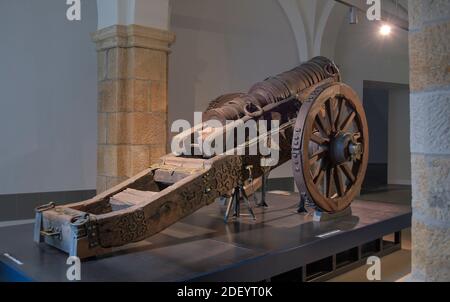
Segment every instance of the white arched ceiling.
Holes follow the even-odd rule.
[[[278,1],[286,16],[289,22],[295,37],[298,52],[299,60],[304,61],[308,60],[310,57],[308,45],[308,39],[306,33],[305,26],[298,4],[297,0],[278,0]]]
[[[100,29],[117,24],[122,25],[135,24],[158,29],[168,30],[169,26],[169,0],[101,0],[97,0],[98,16],[98,29]]]
[[[299,54],[300,61],[305,61],[314,56],[323,55],[334,59],[334,51],[337,37],[342,20],[345,16],[346,10],[344,6],[336,3],[334,0],[278,0],[293,30]]]
[[[343,16],[342,11],[342,6],[336,4],[334,0],[277,0],[284,13],[292,29],[296,42],[299,61],[305,61],[314,56],[321,55],[334,57],[334,47],[339,28],[336,24],[340,24]],[[167,30],[169,27],[170,16],[169,11],[169,0],[97,0],[98,14],[98,27],[99,29],[118,24],[124,25],[135,24]]]
[[[315,53],[331,58],[329,59],[335,59],[336,42],[344,19],[349,11],[347,7],[334,1],[328,1],[330,2],[323,14],[323,19],[320,24],[320,34],[318,34],[315,46]]]
[[[320,17],[318,21],[316,31],[313,48],[313,55],[316,56],[320,55],[324,55],[323,51],[322,50],[322,43],[324,36],[324,34],[326,30],[330,30],[330,28],[327,28],[327,24],[330,24],[329,20],[334,8],[335,8],[336,2],[334,1],[327,1],[324,7]],[[335,29],[336,28],[336,24],[334,24]]]

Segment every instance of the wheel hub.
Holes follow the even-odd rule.
[[[331,160],[334,165],[339,165],[346,162],[353,160],[359,157],[362,153],[362,148],[361,144],[356,141],[353,134],[349,133],[338,133],[331,139],[329,148],[330,148],[329,156]]]

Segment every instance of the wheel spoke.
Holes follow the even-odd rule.
[[[322,127],[322,128],[325,132],[326,136],[329,136],[331,133],[331,127],[326,118],[325,120],[324,117],[322,114],[323,113],[322,110],[320,110],[317,116],[319,122]]]
[[[333,106],[333,99],[329,99],[326,104],[327,113],[329,121],[329,123],[331,126],[331,131],[334,132],[335,130],[335,112]]]
[[[355,177],[350,169],[347,164],[343,164],[339,166],[339,167],[347,178],[351,183],[352,184],[356,183],[355,182]]]
[[[323,150],[320,150],[313,154],[311,158],[310,159],[310,165],[313,165],[315,163],[319,160],[323,158],[327,152],[327,150],[325,149],[321,149]]]
[[[321,136],[327,137],[328,135],[328,134],[325,130],[319,118],[317,117],[315,121],[314,120],[314,125],[318,131],[323,135]]]
[[[338,196],[344,196],[345,192],[345,186],[343,181],[342,180],[341,173],[339,167],[338,165],[338,167],[334,169],[334,179]]]
[[[339,130],[340,123],[341,117],[342,117],[345,106],[346,100],[343,98],[339,98],[339,102],[338,107],[339,107],[338,112],[335,123],[335,128]]]
[[[316,134],[312,134],[311,137],[311,141],[312,141],[318,144],[319,145],[323,145],[329,142],[329,139],[328,138],[324,138],[320,136],[319,136]]]
[[[320,184],[324,177],[325,173],[325,169],[321,166],[320,167],[318,173],[315,175],[314,180],[313,180],[316,185]]]
[[[333,179],[334,169],[333,167],[329,167],[327,170],[326,181],[326,197],[331,197],[331,192]]]
[[[315,178],[315,174],[316,176],[319,172],[321,165],[321,163],[318,163],[316,166],[315,163],[314,163],[310,165],[310,174],[313,180]]]
[[[356,114],[353,110],[352,112],[346,119],[342,124],[340,128],[341,131],[344,132],[349,128],[353,121],[356,115]]]

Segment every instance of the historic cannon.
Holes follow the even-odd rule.
[[[188,154],[181,152],[175,152],[161,158],[159,163],[118,185],[86,201],[60,206],[52,203],[36,208],[35,241],[48,243],[72,255],[84,258],[107,253],[114,247],[142,240],[164,229],[186,216],[220,198],[229,198],[227,217],[234,201],[235,213],[239,212],[239,201],[242,197],[249,205],[248,196],[263,185],[270,170],[292,159],[293,173],[295,181],[303,199],[313,201],[321,211],[333,213],[346,209],[359,192],[366,171],[368,159],[368,131],[365,113],[357,95],[350,87],[340,82],[340,72],[333,62],[323,57],[317,57],[289,71],[255,84],[247,93],[235,93],[222,96],[211,102],[203,117],[205,122],[179,134],[174,139],[174,145],[181,145],[185,142],[191,143]],[[256,129],[257,137],[245,136],[243,143],[235,142],[221,154],[207,154],[200,152],[198,140],[212,142],[219,136],[233,131],[234,124],[260,120],[278,121],[278,126],[264,130]],[[235,150],[242,149],[247,150],[255,143],[266,141],[268,145],[273,144],[270,140],[272,134],[278,134],[279,157],[276,163],[269,165],[262,164],[265,154],[240,154]],[[207,122],[213,120],[220,123],[212,128]],[[258,205],[265,205],[264,191]]]

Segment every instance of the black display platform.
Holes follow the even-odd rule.
[[[83,262],[81,266],[81,281],[256,281],[271,280],[310,281],[324,279],[363,263],[365,257],[374,254],[385,254],[400,248],[400,231],[411,226],[411,211],[410,207],[395,204],[365,201],[355,201],[352,205],[352,216],[344,217],[334,221],[320,222],[312,222],[312,215],[297,214],[298,195],[283,196],[268,194],[269,209],[255,209],[257,221],[244,216],[227,224],[223,222],[225,206],[217,202],[196,212],[157,235],[135,244],[117,249],[112,255],[93,259]],[[33,224],[0,228],[0,280],[66,281],[67,261],[68,255],[44,244],[37,245],[33,241]],[[383,240],[383,236],[395,233],[395,239],[391,242]],[[244,204],[240,213],[247,213]]]

